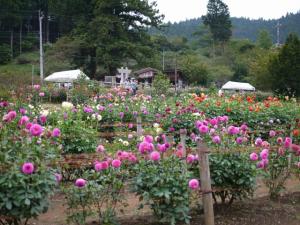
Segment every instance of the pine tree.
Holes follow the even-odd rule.
[[[202,17],[203,21],[204,24],[210,28],[210,30],[213,39],[216,44],[220,43],[224,48],[224,44],[229,40],[232,35],[231,27],[232,27],[229,10],[227,5],[223,2],[220,0],[209,0],[207,7],[207,13],[206,15]]]

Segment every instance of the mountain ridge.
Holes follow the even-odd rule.
[[[231,17],[232,24],[233,38],[242,39],[248,39],[254,41],[257,39],[259,31],[264,29],[269,32],[273,42],[277,42],[277,30],[276,26],[278,22],[281,24],[280,31],[280,43],[284,42],[289,33],[294,32],[300,36],[300,10],[296,13],[289,13],[282,17],[278,19],[270,19],[266,20],[262,18],[258,19],[252,19],[244,17]],[[163,35],[170,38],[179,36],[187,38],[189,40],[195,39],[192,33],[196,32],[202,23],[201,18],[196,18],[183,21],[171,23],[169,22],[165,24],[169,26],[162,31],[156,29],[150,28],[149,33],[155,35]]]

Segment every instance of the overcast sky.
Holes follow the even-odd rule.
[[[287,12],[294,12],[300,11],[300,0],[223,0],[229,7],[230,12],[231,16],[238,17],[244,17],[256,19],[260,18],[269,19],[276,19],[282,16],[286,15]],[[158,5],[160,12],[165,15],[165,22],[171,21],[172,22],[176,22],[188,19],[201,17],[202,15],[206,14],[206,8],[208,0],[156,0]]]

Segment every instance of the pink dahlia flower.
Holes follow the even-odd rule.
[[[155,161],[159,161],[161,157],[159,152],[157,151],[153,151],[152,153],[151,151],[150,158],[151,160]]]
[[[192,179],[188,182],[190,183],[188,184],[190,189],[194,190],[199,188],[199,181],[196,179]]]
[[[41,126],[38,124],[33,124],[30,128],[30,132],[32,136],[40,136],[42,134],[43,130],[42,126]]]
[[[119,168],[121,165],[121,161],[118,159],[114,159],[112,162],[112,166],[115,168]]]
[[[75,186],[79,187],[77,188],[82,188],[86,185],[87,181],[81,178],[78,178],[75,182]]]
[[[25,174],[32,174],[34,171],[34,167],[33,163],[29,162],[27,162],[23,164],[22,167],[22,172]]]

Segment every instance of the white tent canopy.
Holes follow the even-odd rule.
[[[235,82],[229,81],[227,83],[222,86],[221,90],[236,90],[251,91],[255,91],[255,87],[254,87],[248,83]]]
[[[44,79],[45,81],[61,83],[71,83],[75,80],[81,78],[85,78],[83,79],[89,80],[89,77],[80,70],[79,69],[77,70],[72,70],[66,71],[56,72],[50,75]]]

